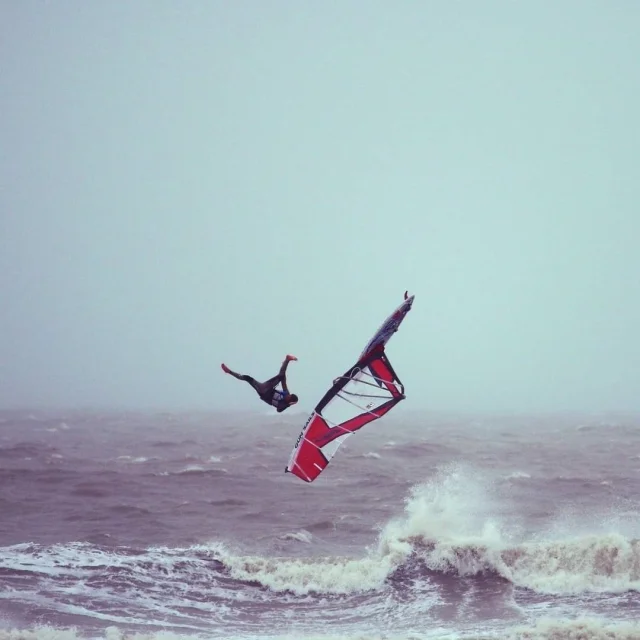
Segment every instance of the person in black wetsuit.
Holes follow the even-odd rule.
[[[282,365],[278,374],[264,382],[259,382],[249,375],[242,375],[235,372],[230,369],[223,363],[221,367],[225,373],[229,374],[238,379],[249,383],[256,391],[262,401],[275,407],[279,413],[285,410],[299,401],[297,395],[289,392],[286,382],[286,370],[290,361],[297,360],[296,356],[287,355]],[[281,384],[282,390],[277,389],[278,384]]]

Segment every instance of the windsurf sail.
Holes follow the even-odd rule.
[[[372,338],[367,344],[359,357],[362,358],[374,349],[380,346],[385,347],[387,343],[397,330],[404,319],[413,306],[414,295],[409,296],[405,291],[403,303],[386,319]]]
[[[357,362],[346,372],[334,380],[332,385],[317,405],[305,424],[292,452],[286,471],[292,473],[307,482],[312,482],[324,470],[339,447],[348,437],[367,424],[383,416],[405,398],[404,387],[385,353],[385,345],[398,328],[411,307],[414,298],[405,295],[405,301],[383,324],[366,346]]]

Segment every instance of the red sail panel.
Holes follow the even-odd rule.
[[[383,416],[405,397],[403,386],[392,367],[383,349],[379,348],[370,353],[342,376],[336,379],[333,385],[318,404],[305,425],[294,448],[286,471],[293,473],[307,482],[311,482],[322,472],[344,440],[365,425]]]

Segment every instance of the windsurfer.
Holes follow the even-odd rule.
[[[295,356],[287,355],[281,366],[278,374],[264,382],[259,382],[249,375],[242,375],[233,371],[223,363],[221,367],[224,372],[238,379],[249,383],[259,395],[260,399],[266,403],[275,407],[279,413],[287,409],[298,402],[298,395],[289,392],[286,381],[286,370],[290,361],[298,360]],[[280,383],[282,390],[276,388]]]

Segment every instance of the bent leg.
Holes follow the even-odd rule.
[[[279,377],[284,378],[286,374],[286,370],[288,366],[290,361],[290,357],[288,355],[283,362],[280,368],[278,375]]]
[[[288,356],[283,362],[277,375],[260,384],[266,390],[274,388],[280,383],[284,381],[286,376],[286,370],[290,360]]]
[[[283,373],[279,373],[279,374],[273,377],[262,383],[259,383],[265,391],[271,389],[275,388],[279,383],[283,381],[284,377]]]

